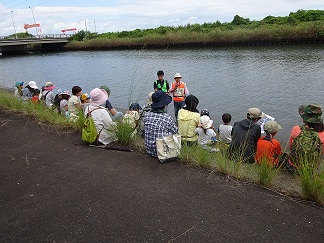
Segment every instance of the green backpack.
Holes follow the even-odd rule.
[[[319,137],[318,133],[313,130],[312,128],[307,128],[305,125],[300,127],[301,131],[299,135],[295,138],[294,138],[291,149],[291,158],[294,164],[297,165],[301,163],[309,163],[309,162],[314,165],[316,165],[320,162],[322,153],[322,147],[323,145]]]
[[[91,111],[92,113],[95,109],[96,110],[101,108],[96,108],[89,112],[88,112],[85,120],[83,125],[82,132],[82,140],[88,143],[97,143],[98,138],[100,133],[98,134],[96,127],[93,120],[91,116]]]

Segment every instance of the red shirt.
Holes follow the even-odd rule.
[[[266,136],[261,136],[263,137],[260,137],[257,143],[257,149],[256,153],[255,158],[258,164],[259,164],[264,160],[275,166],[278,164],[278,156],[282,154],[281,146],[279,141],[275,139],[272,138],[270,142],[268,139],[264,139],[265,137]]]

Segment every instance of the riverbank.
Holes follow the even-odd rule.
[[[220,145],[216,146],[222,151],[219,153],[211,153],[199,147],[191,147],[183,146],[181,153],[180,160],[183,163],[196,167],[203,168],[213,173],[222,173],[229,177],[245,181],[249,181],[253,183],[258,183],[267,187],[271,190],[276,191],[284,195],[290,196],[301,199],[303,197],[304,193],[301,186],[299,177],[283,170],[270,167],[261,167],[255,164],[248,164],[242,163],[239,159],[236,161],[230,161],[225,157],[223,152],[225,148]],[[0,92],[0,107],[16,112],[24,114],[31,118],[37,120],[47,128],[60,134],[79,133],[81,143],[81,135],[82,121],[75,123],[71,123],[62,116],[50,110],[43,107],[21,102],[17,100],[10,93],[12,89],[7,89],[4,94]],[[145,155],[144,140],[139,137],[131,143],[130,147]],[[316,201],[320,204],[324,204],[324,191],[319,191]]]
[[[269,242],[269,240],[279,242],[322,242],[324,213],[322,208],[316,207],[311,203],[279,195],[257,185],[176,162],[161,164],[152,157],[134,152],[113,151],[94,148],[82,145],[79,132],[65,133],[58,133],[33,118],[0,110],[0,131],[3,138],[0,142],[1,216],[0,242],[7,242],[165,242],[245,242]]]

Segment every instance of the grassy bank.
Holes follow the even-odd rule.
[[[117,47],[140,48],[177,46],[186,44],[207,45],[212,44],[216,45],[257,43],[264,44],[272,43],[303,42],[311,41],[324,43],[324,11],[320,10],[310,10],[308,11],[300,10],[285,17],[280,17],[268,16],[262,20],[258,21],[251,21],[247,18],[236,15],[231,23],[221,23],[218,21],[213,23],[195,24],[191,24],[176,27],[162,26],[152,29],[146,29],[142,30],[138,29],[132,31],[112,32],[104,33],[100,34],[81,31],[72,37],[72,41],[67,46],[68,49],[107,49]]]
[[[299,174],[293,175],[276,168],[269,166],[265,163],[260,166],[253,164],[245,164],[239,157],[233,161],[226,158],[225,153],[226,148],[221,145],[217,145],[220,151],[212,153],[198,146],[194,147],[182,146],[180,161],[185,164],[202,168],[211,172],[223,174],[227,179],[242,180],[248,181],[253,183],[257,183],[270,189],[286,195],[314,201],[321,205],[324,205],[324,171],[313,168],[303,167]],[[42,125],[53,128],[52,130],[60,133],[65,132],[77,131],[81,132],[83,118],[77,123],[70,122],[63,116],[54,111],[47,108],[43,104],[37,105],[30,102],[23,102],[14,97],[11,93],[0,90],[0,108],[9,110],[13,112],[18,112],[36,119]],[[139,136],[133,137],[129,135],[133,130],[121,123],[117,123],[117,134],[119,139],[122,144],[127,144],[131,143],[131,147],[142,153],[145,153],[144,144],[144,140]]]

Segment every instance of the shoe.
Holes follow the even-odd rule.
[[[217,152],[221,151],[217,148],[211,148],[210,151],[211,153],[216,152]]]

